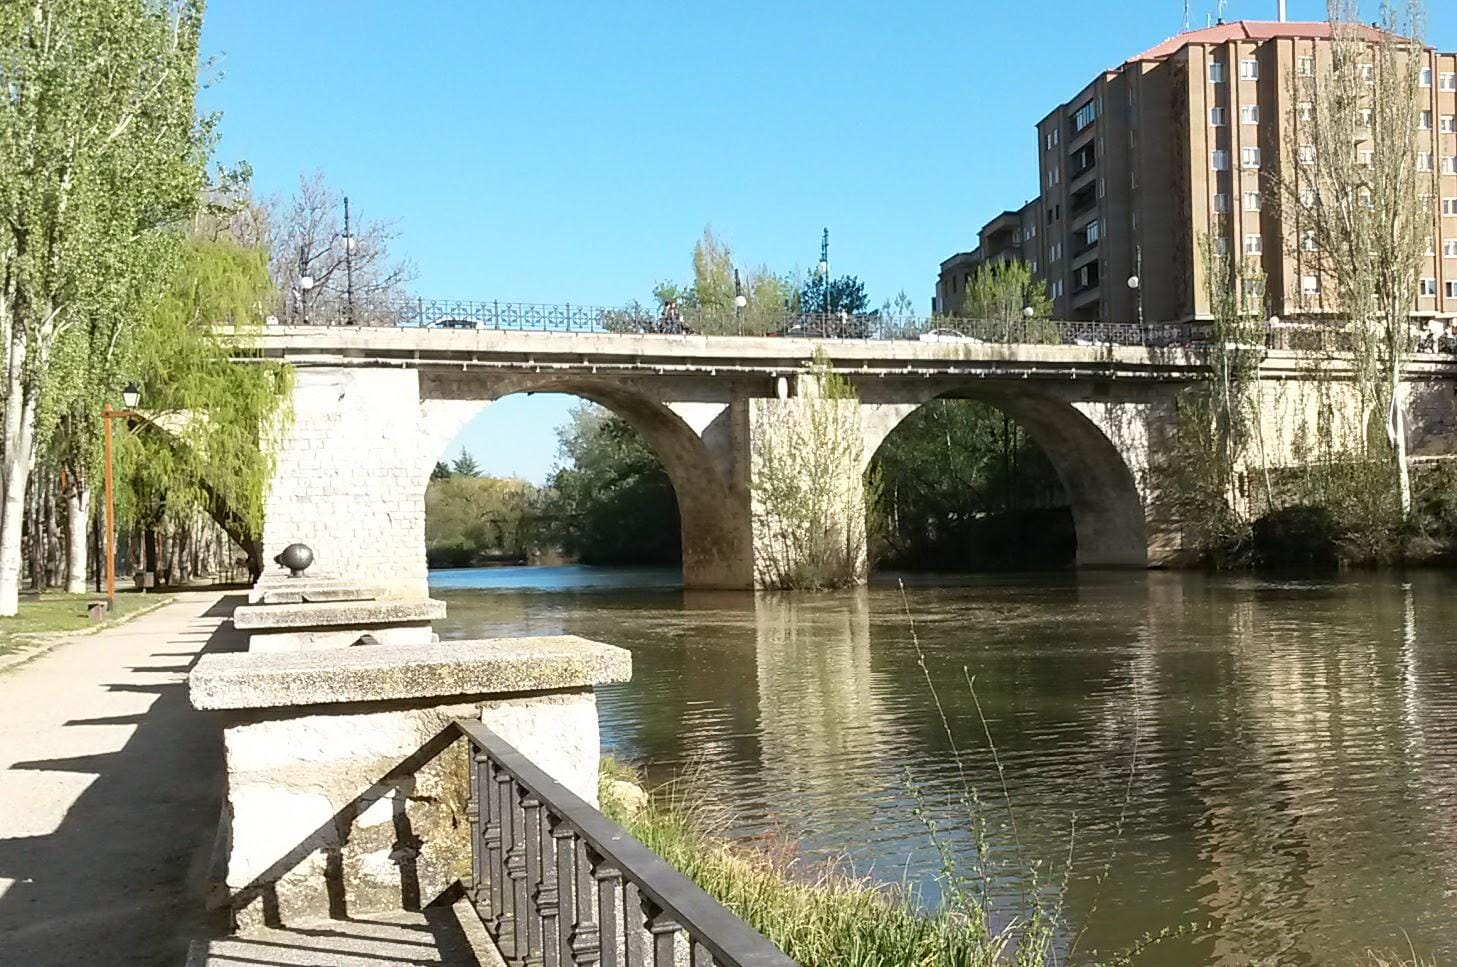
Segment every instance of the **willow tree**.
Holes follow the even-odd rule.
[[[1057,331],[1046,323],[1052,312],[1052,302],[1044,282],[1034,276],[1029,264],[1021,260],[979,265],[968,279],[958,313],[958,318],[977,324],[973,334],[984,335],[997,340],[1010,340],[1026,342],[1060,342],[1061,338]]]
[[[1425,58],[1423,5],[1417,0],[1384,0],[1374,27],[1360,21],[1357,0],[1328,0],[1332,33],[1328,58],[1313,58],[1295,77],[1288,129],[1295,156],[1279,178],[1280,200],[1294,234],[1295,255],[1334,296],[1322,307],[1346,321],[1346,347],[1352,354],[1360,409],[1357,433],[1368,453],[1376,450],[1384,433],[1392,454],[1402,514],[1410,512],[1411,490],[1401,396],[1403,358],[1410,348],[1410,325],[1423,255],[1431,237],[1433,173],[1421,169],[1420,72]]]
[[[73,368],[52,366],[58,345],[68,332],[92,319],[121,326],[139,299],[162,288],[177,241],[171,230],[197,207],[212,122],[196,120],[194,108],[202,0],[17,0],[0,5],[0,352],[4,353],[3,463],[0,476],[0,616],[17,611],[23,512],[28,480],[35,461],[38,413],[58,382],[76,376]]]
[[[118,367],[142,389],[141,417],[117,440],[120,510],[128,519],[145,519],[162,500],[171,518],[183,521],[199,511],[210,515],[231,539],[247,552],[251,573],[261,572],[261,533],[266,493],[274,468],[270,437],[287,417],[291,371],[281,365],[249,357],[250,336],[261,328],[274,297],[266,250],[220,241],[188,240],[169,286],[129,339]]]

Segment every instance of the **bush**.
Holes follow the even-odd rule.
[[[1253,549],[1255,560],[1260,565],[1274,567],[1337,567],[1341,562],[1342,533],[1333,514],[1326,506],[1294,505],[1269,512],[1255,521],[1253,527]]]

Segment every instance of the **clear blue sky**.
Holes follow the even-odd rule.
[[[608,304],[647,298],[656,280],[688,277],[690,247],[708,223],[730,242],[739,262],[789,270],[817,261],[820,228],[830,227],[832,269],[861,277],[876,304],[903,290],[928,307],[939,261],[974,244],[976,228],[997,211],[1022,204],[1036,189],[1034,123],[1103,69],[1180,31],[1183,0],[1053,0],[871,3],[557,2],[325,0],[211,0],[203,41],[218,70],[201,103],[224,114],[219,159],[251,162],[259,195],[287,192],[302,171],[322,170],[365,216],[398,220],[398,251],[418,265],[417,292],[435,297]],[[466,445],[488,471],[544,479],[555,458],[554,429],[571,401],[538,395],[489,406],[449,451]],[[1457,49],[1457,2],[1430,0],[1429,43]],[[1274,19],[1277,0],[1228,0],[1224,18]],[[1289,0],[1291,19],[1322,19],[1324,0]],[[1203,26],[1217,2],[1190,2],[1192,25]]]

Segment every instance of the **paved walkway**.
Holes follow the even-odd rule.
[[[224,620],[243,596],[193,592],[127,624],[63,644],[43,656],[0,674],[0,965],[136,964],[178,966],[186,959],[189,939],[223,929],[205,910],[203,890],[219,817],[222,787],[221,732],[213,716],[192,710],[186,698],[185,675],[201,652],[243,648],[242,638]]]

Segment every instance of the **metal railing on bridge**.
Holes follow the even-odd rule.
[[[412,298],[394,298],[357,304],[351,308],[335,302],[313,306],[307,314],[296,312],[270,321],[294,325],[398,327],[416,329],[558,333],[732,336],[872,340],[915,340],[934,343],[1051,344],[1094,346],[1202,347],[1212,344],[1212,325],[1207,322],[1160,323],[1108,322],[1031,318],[991,319],[941,315],[924,316],[877,311],[861,313],[780,310],[658,307],[633,304],[624,307]],[[1251,331],[1239,347],[1340,351],[1350,343],[1346,328],[1337,321],[1269,320],[1242,327]],[[1437,332],[1429,328],[1413,329],[1410,352],[1457,354],[1457,327]]]
[[[794,961],[645,846],[557,782],[477,720],[457,719],[454,725],[469,742],[471,877],[469,895],[507,964],[672,967],[689,964],[699,967],[793,967]]]
[[[636,304],[622,307],[412,298],[401,298],[356,305],[352,310],[338,304],[315,306],[307,315],[295,312],[276,320],[283,324],[337,326],[354,325],[453,330],[484,330],[516,332],[736,336],[981,343],[1028,343],[1098,345],[1179,345],[1197,337],[1200,326],[1028,319],[1001,320],[872,312],[864,313],[660,308]]]

